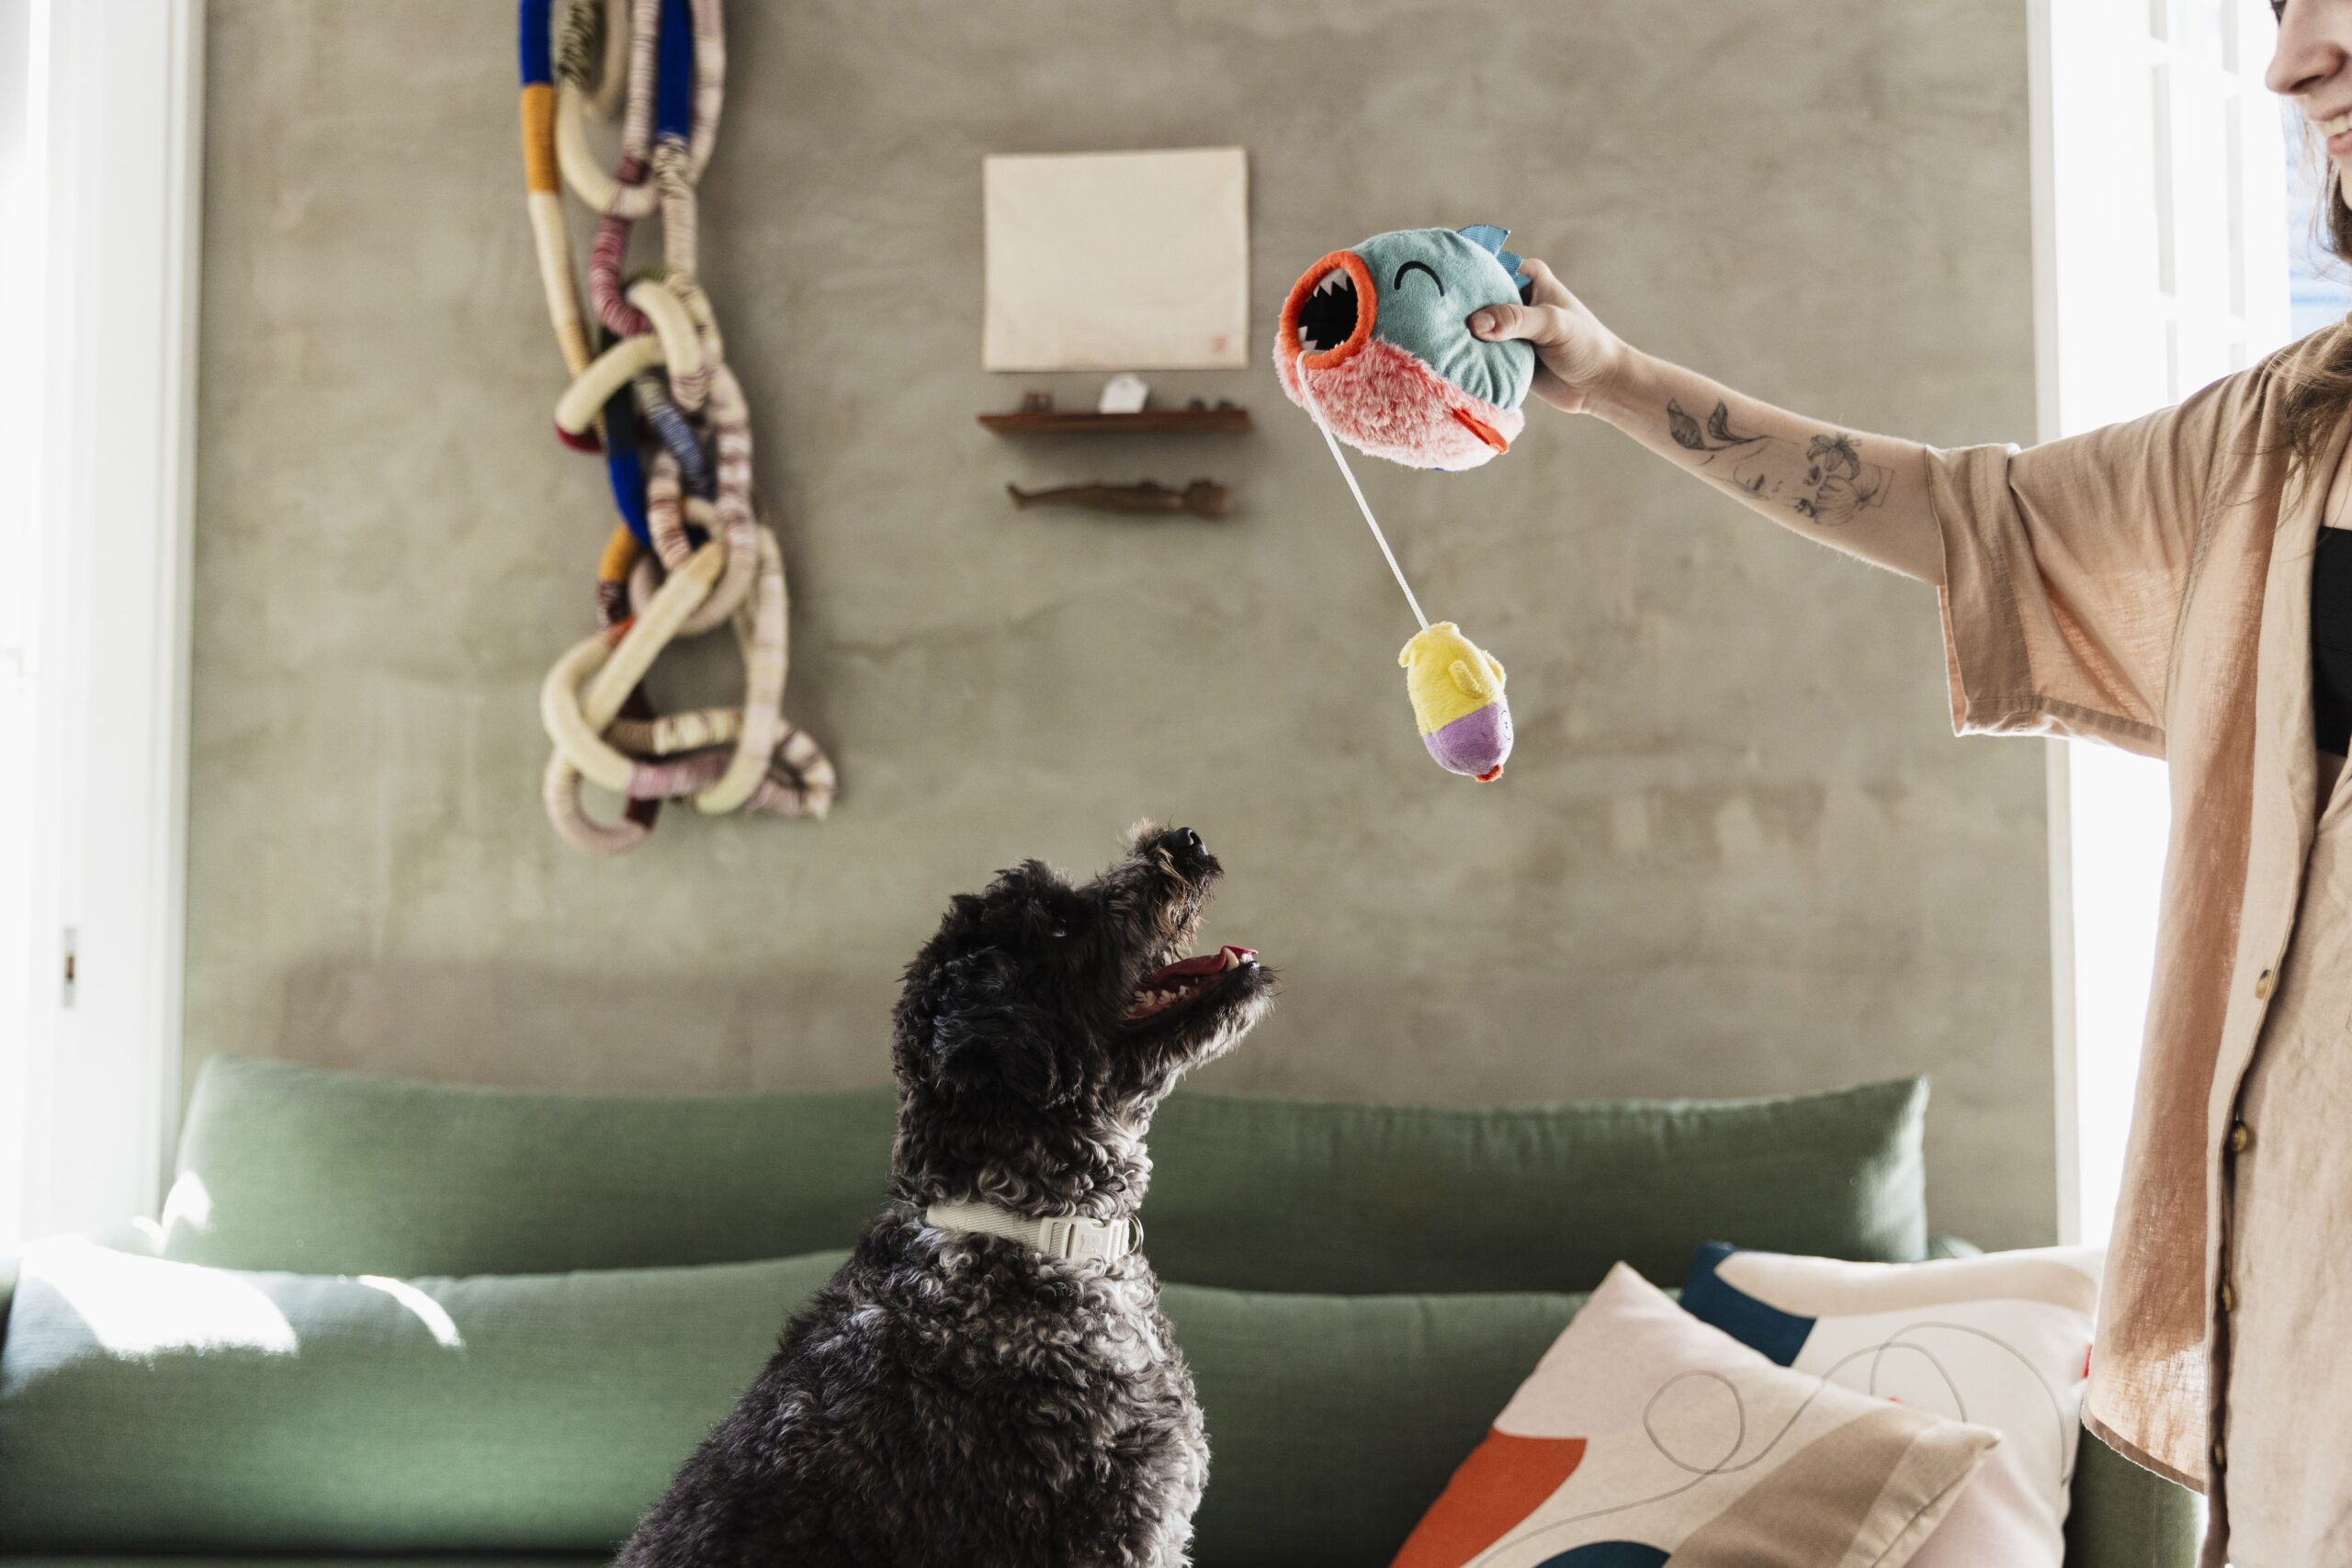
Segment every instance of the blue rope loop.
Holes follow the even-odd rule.
[[[663,0],[657,61],[655,122],[656,136],[684,141],[691,140],[695,71],[694,46],[687,0]]]
[[[716,494],[715,472],[705,447],[686,417],[669,398],[664,383],[659,375],[649,371],[635,379],[634,389],[642,416],[678,463],[682,488],[686,493],[707,501]]]
[[[553,80],[550,6],[548,0],[518,0],[518,48],[520,76],[522,85],[552,85]]]
[[[606,470],[614,502],[630,533],[643,547],[651,548],[644,472],[639,451],[640,434],[637,412],[629,388],[623,386],[607,400],[603,414],[606,452]]]

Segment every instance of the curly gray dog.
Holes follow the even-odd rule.
[[[1273,980],[1248,948],[1183,959],[1221,868],[1193,831],[1145,825],[1132,835],[1129,853],[1091,884],[1074,886],[1036,862],[1005,872],[980,896],[960,896],[908,972],[893,1022],[900,1105],[888,1209],[870,1223],[847,1263],[785,1331],[778,1352],[621,1550],[621,1568],[1176,1568],[1186,1561],[1209,1455],[1190,1375],[1162,1314],[1135,1217],[1151,1173],[1143,1138],[1156,1108],[1186,1070],[1229,1051],[1269,1007]]]

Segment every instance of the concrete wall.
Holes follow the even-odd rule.
[[[1286,973],[1283,1008],[1212,1081],[1226,1090],[1454,1100],[1779,1091],[1929,1071],[1936,1220],[1993,1244],[2046,1240],[2054,1201],[2042,758],[2039,747],[1950,739],[1931,595],[1781,536],[1599,426],[1538,411],[1519,451],[1465,478],[1363,467],[1425,599],[1509,660],[1521,743],[1506,783],[1482,789],[1441,774],[1415,744],[1393,656],[1411,626],[1310,424],[1282,401],[1270,369],[1159,378],[1162,394],[1247,402],[1261,430],[1236,442],[1015,445],[973,424],[1034,383],[1085,399],[1099,378],[993,378],[978,370],[982,152],[1243,143],[1252,159],[1253,317],[1267,336],[1288,279],[1325,248],[1398,225],[1501,221],[1635,341],[1830,419],[1950,444],[2031,434],[2024,15],[1997,0],[1747,0],[1721,4],[1200,0],[1152,6],[826,0],[734,6],[729,113],[706,188],[706,273],[755,411],[766,505],[782,523],[796,597],[791,711],[832,750],[847,785],[830,823],[673,820],[633,859],[600,863],[561,848],[539,817],[537,688],[547,663],[584,629],[605,513],[597,465],[561,451],[547,430],[560,383],[520,198],[509,7],[470,0],[213,0],[209,50],[187,1027],[190,1063],[228,1049],[403,1074],[625,1089],[842,1084],[879,1077],[894,976],[949,894],[1027,854],[1089,868],[1144,811],[1198,826],[1233,871],[1211,935],[1256,944]],[[1012,513],[1001,484],[1149,477],[1235,485],[1242,511],[1218,525]]]

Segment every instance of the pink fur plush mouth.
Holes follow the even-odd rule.
[[[1522,411],[1495,406],[1451,386],[1416,356],[1374,336],[1339,364],[1301,371],[1295,344],[1277,344],[1277,374],[1290,400],[1305,408],[1298,378],[1306,375],[1314,398],[1314,409],[1336,434],[1367,453],[1414,467],[1458,470],[1481,465],[1499,454],[1525,425]]]

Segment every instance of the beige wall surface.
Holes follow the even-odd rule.
[[[520,194],[510,6],[476,0],[213,0],[209,47],[187,1015],[189,1066],[222,1050],[448,1078],[628,1090],[877,1081],[896,976],[949,895],[1027,855],[1091,868],[1140,812],[1197,826],[1232,873],[1206,935],[1257,945],[1285,975],[1278,1014],[1206,1081],[1229,1091],[1460,1101],[1779,1091],[1928,1071],[1935,1221],[1992,1245],[2049,1239],[2054,1192],[2042,750],[1950,738],[1932,595],[1781,535],[1598,426],[1537,410],[1517,451],[1464,477],[1359,465],[1425,600],[1508,661],[1521,739],[1507,781],[1486,789],[1440,773],[1417,745],[1394,656],[1412,626],[1317,436],[1269,369],[1157,377],[1162,398],[1231,397],[1260,415],[1244,439],[1014,444],[973,423],[1035,383],[1088,400],[1101,378],[993,378],[978,369],[984,152],[1246,144],[1251,160],[1252,330],[1268,338],[1288,281],[1323,251],[1396,226],[1502,222],[1633,340],[1832,420],[1948,443],[2030,438],[2032,421],[2024,13],[1996,0],[1189,1],[1155,5],[799,0],[732,6],[728,111],[704,192],[704,269],[754,410],[763,491],[794,573],[792,713],[831,750],[846,784],[831,822],[671,819],[635,857],[599,863],[563,849],[540,818],[537,688],[548,661],[585,630],[606,512],[599,467],[556,446],[548,419],[560,385]],[[1002,485],[1148,478],[1231,483],[1238,513],[1216,525],[1011,511]]]

